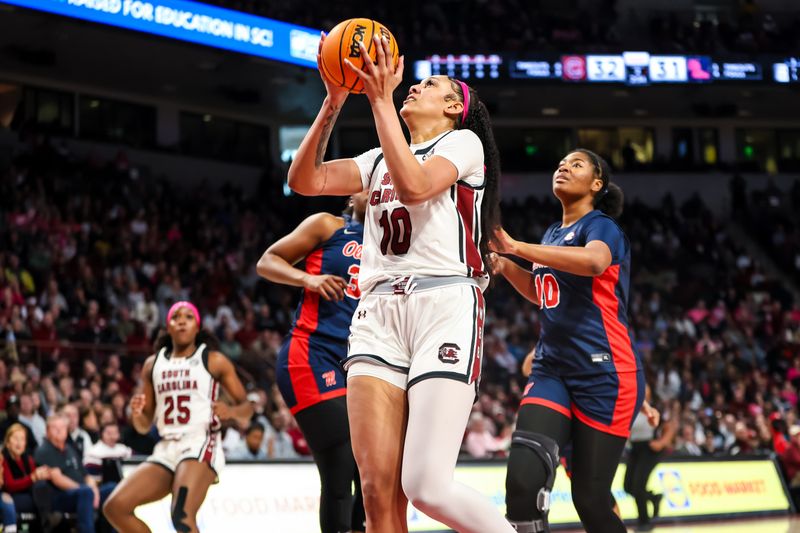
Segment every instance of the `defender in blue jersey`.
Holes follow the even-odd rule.
[[[547,228],[540,245],[517,242],[501,229],[497,229],[496,251],[532,262],[531,272],[500,256],[493,256],[493,271],[504,276],[519,293],[540,307],[541,333],[512,441],[506,485],[507,517],[518,531],[529,533],[548,531],[547,512],[560,450],[570,443],[572,447],[572,500],[587,532],[626,532],[620,518],[613,513],[609,490],[634,417],[643,405],[644,377],[640,360],[634,349],[627,321],[631,252],[628,240],[613,218],[621,213],[623,196],[620,188],[610,182],[610,168],[603,159],[589,150],[577,149],[563,158],[553,176],[553,192],[563,205],[563,220]]]
[[[365,517],[360,490],[360,482],[351,447],[346,400],[346,379],[339,362],[347,357],[347,341],[351,320],[360,297],[358,283],[367,192],[351,196],[349,208],[342,217],[321,213],[310,216],[291,233],[270,246],[259,261],[257,268],[259,274],[270,281],[304,288],[292,327],[277,356],[277,380],[280,391],[303,433],[315,458],[321,478],[320,523],[322,533],[357,532],[364,531]],[[352,487],[354,480],[357,492],[353,503]],[[302,260],[302,269],[296,266]]]

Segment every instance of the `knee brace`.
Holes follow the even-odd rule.
[[[545,467],[546,479],[544,486],[540,488],[536,500],[536,506],[543,518],[539,520],[520,522],[511,522],[512,526],[520,533],[529,533],[550,532],[547,517],[550,505],[550,494],[554,484],[557,469],[559,462],[559,447],[555,440],[545,435],[537,433],[518,430],[512,434],[512,445],[523,446],[533,451]]]
[[[187,533],[192,530],[189,525],[185,523],[185,520],[188,516],[185,510],[185,506],[188,490],[185,486],[179,487],[177,496],[173,505],[171,516],[173,526],[178,533]]]

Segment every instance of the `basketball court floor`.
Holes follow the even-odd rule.
[[[767,518],[745,519],[730,521],[706,522],[672,524],[658,525],[653,529],[653,533],[742,533],[756,531],[760,533],[800,533],[800,517],[781,517],[777,518]],[[561,533],[579,533],[583,530],[560,530]],[[629,527],[628,532],[634,532],[633,528]]]

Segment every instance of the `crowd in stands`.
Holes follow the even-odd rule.
[[[127,404],[153,340],[164,325],[166,309],[177,299],[193,299],[201,310],[203,324],[222,340],[222,351],[237,363],[256,412],[249,427],[227,427],[222,445],[229,460],[308,457],[308,447],[274,384],[275,355],[291,323],[298,292],[259,280],[254,267],[263,250],[321,205],[300,197],[284,198],[280,182],[266,178],[252,198],[230,186],[205,183],[191,190],[178,190],[165,180],[132,167],[122,153],[111,162],[77,158],[62,146],[37,138],[0,173],[0,389],[1,435],[18,422],[23,425],[27,450],[37,465],[27,475],[43,481],[56,467],[44,461],[54,425],[67,424],[66,440],[85,466],[71,473],[79,488],[112,480],[120,458],[150,453],[158,435],[139,435],[129,424]],[[630,312],[637,350],[642,354],[648,382],[665,423],[676,426],[672,454],[723,455],[775,451],[785,459],[786,473],[800,482],[800,424],[797,413],[800,390],[800,302],[729,235],[724,220],[709,211],[698,196],[679,206],[668,196],[656,207],[630,200],[619,222],[631,240],[634,270]],[[500,279],[487,294],[484,370],[479,400],[475,404],[464,443],[464,454],[480,458],[505,456],[524,382],[519,365],[538,340],[537,310]],[[501,210],[505,228],[515,237],[537,243],[547,226],[559,219],[560,209],[552,197],[507,201]],[[745,195],[743,207],[756,220],[772,221],[770,190]],[[797,251],[796,228],[791,239]]]
[[[413,1],[397,4],[380,4],[351,0],[344,4],[315,0],[299,3],[253,0],[202,0],[208,3],[327,31],[344,18],[363,16],[379,20],[391,29],[404,50],[424,54],[438,53],[557,52],[613,51],[625,47],[664,53],[773,53],[794,51],[800,38],[800,16],[773,13],[761,8],[756,0],[744,0],[719,7],[719,11],[678,12],[649,9],[647,3],[637,3],[636,9],[621,9],[616,0],[563,2],[507,0]]]
[[[800,180],[795,181],[788,193],[781,190],[771,180],[763,190],[755,190],[748,193],[745,179],[737,175],[732,180],[733,195],[736,200],[734,207],[736,216],[740,216],[750,230],[753,237],[764,243],[766,249],[778,266],[795,279],[800,279],[800,213],[796,210],[800,202]]]

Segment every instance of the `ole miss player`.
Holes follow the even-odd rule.
[[[507,258],[492,256],[493,271],[504,276],[520,294],[541,307],[541,335],[518,416],[517,429],[513,436],[506,483],[507,516],[517,530],[528,533],[548,531],[547,512],[560,450],[571,443],[572,499],[586,532],[614,533],[627,531],[614,511],[609,490],[633,420],[644,401],[644,377],[639,357],[633,349],[627,321],[631,252],[628,240],[613,218],[622,212],[623,192],[611,182],[608,163],[591,151],[578,149],[563,158],[553,176],[552,190],[563,206],[562,220],[547,228],[540,245],[517,242],[501,229],[496,230],[496,251],[533,262],[532,272],[522,268]]]
[[[224,463],[219,433],[221,420],[233,419],[246,423],[252,414],[252,406],[230,360],[218,351],[218,342],[212,333],[200,329],[200,314],[191,302],[180,301],[171,306],[167,316],[167,332],[156,340],[156,354],[146,360],[141,373],[142,390],[132,397],[130,404],[132,425],[140,434],[148,433],[154,421],[161,437],[151,456],[119,484],[104,505],[103,512],[116,530],[127,533],[144,533],[151,530],[133,514],[136,507],[172,495],[172,524],[178,533],[197,533],[196,515],[210,485],[216,481]],[[231,406],[218,400],[220,385],[235,403]]]
[[[301,428],[317,463],[321,479],[320,522],[322,533],[336,533],[348,531],[364,531],[364,513],[360,493],[360,484],[350,442],[346,397],[346,381],[340,363],[347,356],[347,338],[352,317],[360,296],[358,277],[362,250],[363,226],[367,198],[366,193],[352,195],[348,209],[342,217],[321,213],[310,216],[292,232],[269,247],[257,265],[258,274],[272,282],[301,287],[303,291],[292,328],[279,351],[277,361],[277,382],[282,395]],[[357,487],[355,504],[352,495],[353,481]],[[303,268],[296,267],[302,260]]]
[[[367,532],[407,532],[407,496],[418,510],[462,533],[497,533],[514,531],[489,500],[452,477],[474,397],[481,366],[484,307],[483,291],[489,283],[483,259],[498,216],[499,159],[488,112],[475,91],[461,81],[444,76],[432,76],[411,87],[398,114],[392,95],[402,80],[403,58],[394,66],[388,41],[377,36],[372,42],[360,44],[364,70],[347,63],[363,82],[381,145],[355,158],[323,162],[328,136],[349,93],[325,80],[327,94],[317,118],[306,135],[289,170],[289,185],[298,193],[310,195],[346,195],[369,190],[360,278],[362,298],[353,317],[346,367],[348,375],[347,405],[354,453],[359,469],[367,518]],[[376,49],[377,63],[368,58],[365,44]],[[406,140],[400,118],[409,129],[410,143]]]

